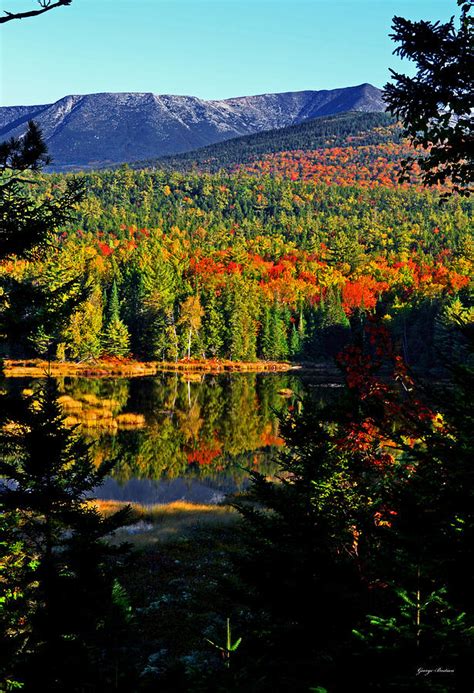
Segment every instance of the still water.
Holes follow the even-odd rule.
[[[292,373],[238,373],[211,375],[163,373],[152,377],[105,379],[64,377],[59,380],[63,410],[70,424],[78,424],[82,436],[92,444],[92,453],[96,461],[113,460],[115,464],[113,473],[97,491],[96,497],[149,504],[185,500],[193,502],[218,503],[228,494],[245,486],[251,468],[270,474],[274,471],[276,458],[284,444],[279,432],[279,416],[303,406],[309,399],[314,407],[338,394],[337,385],[323,375],[301,375]],[[30,390],[38,386],[38,382],[17,381],[15,386]]]

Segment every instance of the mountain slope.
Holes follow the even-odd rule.
[[[173,156],[163,157],[155,160],[141,161],[132,164],[133,168],[153,167],[185,171],[195,169],[213,172],[222,169],[232,169],[237,165],[251,162],[267,154],[279,152],[300,150],[307,151],[321,148],[343,146],[349,137],[357,137],[359,144],[376,145],[389,142],[398,142],[400,134],[394,124],[394,120],[386,113],[371,113],[349,112],[331,116],[318,118],[296,125],[231,139],[192,151]]]
[[[284,127],[326,115],[348,111],[384,111],[381,91],[370,85],[364,84],[358,86],[332,90],[293,92],[242,97],[218,101],[205,101],[191,96],[174,96],[145,93],[94,94],[82,96],[67,96],[50,105],[0,108],[0,138],[22,135],[28,120],[34,118],[43,130],[56,169],[99,166],[175,154],[247,134]]]

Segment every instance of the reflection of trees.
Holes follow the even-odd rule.
[[[177,411],[177,422],[185,442],[188,446],[193,447],[199,439],[199,435],[203,424],[203,419],[201,416],[201,408],[198,402],[195,400],[191,405],[187,411]]]
[[[256,467],[271,474],[273,457],[282,441],[279,437],[278,414],[287,411],[294,403],[294,397],[283,397],[278,393],[283,390],[299,395],[304,391],[301,379],[290,374],[238,374],[206,375],[201,382],[188,382],[176,374],[164,373],[152,378],[120,379],[107,379],[65,378],[61,385],[62,392],[76,401],[107,402],[115,414],[133,412],[144,415],[147,427],[137,430],[87,430],[87,438],[93,442],[96,462],[106,459],[117,460],[114,476],[124,481],[134,477],[154,479],[171,478],[187,475],[210,478],[224,476],[241,481],[247,475],[243,468]]]
[[[224,415],[226,396],[224,377],[207,376],[200,391],[201,395],[201,400],[204,414],[204,420],[202,433],[206,440],[211,440],[220,429],[220,423]]]
[[[179,394],[180,381],[178,373],[163,373],[147,380],[146,387],[143,386],[142,379],[138,379],[134,384],[138,392],[140,399],[140,405],[143,405],[143,411],[148,411],[149,422],[160,421],[165,417],[173,415],[176,408],[176,404]]]
[[[120,477],[126,480],[132,477],[146,478],[150,479],[173,478],[184,475],[187,470],[187,459],[183,449],[183,441],[172,420],[166,417],[162,423],[140,432],[139,436],[135,436],[135,448],[132,454],[126,454],[119,469]],[[130,447],[130,440],[122,441]],[[133,432],[127,432],[128,436]]]
[[[61,391],[70,396],[76,400],[84,400],[96,398],[100,402],[108,404],[115,415],[122,412],[126,408],[129,397],[130,381],[126,379],[116,378],[112,379],[88,378],[76,378],[66,377],[63,381],[63,385]]]
[[[221,431],[223,436],[225,451],[237,456],[241,452],[254,450],[260,446],[259,434],[262,427],[261,413],[256,388],[256,374],[246,375],[239,374],[229,378],[225,411],[225,415],[222,421]]]

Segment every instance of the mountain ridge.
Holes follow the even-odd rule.
[[[51,104],[0,107],[0,137],[21,136],[29,119],[35,119],[41,127],[56,170],[81,167],[89,168],[177,154],[233,138],[294,125],[323,116],[350,111],[379,112],[384,110],[382,91],[367,83],[355,86],[328,90],[311,90],[242,96],[221,100],[205,100],[191,96],[162,95],[149,92],[127,92],[68,95]]]

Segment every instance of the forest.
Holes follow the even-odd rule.
[[[377,314],[386,324],[408,363],[426,368],[434,366],[433,355],[459,315],[469,314],[468,285],[472,270],[471,206],[459,197],[439,206],[439,193],[413,184],[397,185],[401,144],[358,145],[351,136],[346,146],[318,151],[273,154],[234,173],[207,174],[123,169],[95,173],[42,176],[23,193],[36,207],[52,204],[72,182],[88,192],[74,207],[71,218],[51,236],[42,257],[5,260],[0,269],[2,285],[9,298],[2,306],[2,319],[7,326],[3,355],[15,358],[48,357],[63,360],[97,359],[106,356],[162,361],[183,359],[280,360],[318,362],[333,358],[349,339],[351,331],[364,314]],[[31,300],[37,307],[32,316]]]
[[[244,164],[261,158],[266,154],[284,151],[301,150],[307,151],[316,149],[345,145],[347,138],[354,136],[360,137],[365,145],[389,142],[399,142],[402,137],[402,130],[388,113],[356,112],[352,111],[331,116],[322,116],[297,125],[235,138],[178,155],[147,161],[138,161],[130,166],[135,169],[152,168],[172,170],[187,172],[194,170],[217,173],[220,169],[231,170],[240,164]]]

